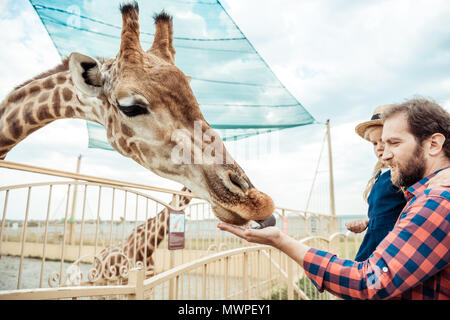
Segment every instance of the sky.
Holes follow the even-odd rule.
[[[357,124],[370,118],[375,107],[382,104],[401,102],[417,95],[433,99],[449,111],[450,104],[450,28],[447,21],[450,14],[450,2],[434,0],[353,1],[253,0],[228,0],[221,2],[229,14],[282,83],[319,123],[225,143],[233,157],[245,171],[256,187],[271,196],[278,207],[329,213],[328,183],[329,177],[327,148],[323,146],[326,120],[330,119],[336,210],[337,215],[366,214],[368,207],[361,196],[376,160],[371,145],[356,135],[354,129]],[[88,139],[85,120],[67,119],[57,121],[33,133],[18,145],[7,155],[5,160],[74,172],[78,155],[82,154],[81,173],[179,190],[181,186],[174,182],[161,178],[141,167],[132,160],[110,151],[88,148]],[[14,86],[58,64],[60,58],[49,36],[29,2],[24,0],[0,0],[0,40],[3,45],[0,51],[2,70],[0,74],[0,99],[4,98]],[[0,186],[39,180],[43,177],[0,169]],[[307,202],[314,181],[312,196]]]

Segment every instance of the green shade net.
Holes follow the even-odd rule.
[[[175,63],[184,73],[192,78],[190,83],[205,119],[221,136],[223,140],[238,139],[282,129],[310,124],[316,122],[311,115],[281,83],[231,18],[218,0],[149,0],[139,2],[141,41],[144,51],[151,46],[155,29],[153,15],[164,10],[173,16],[174,44],[176,52]],[[120,47],[121,19],[119,5],[126,1],[98,0],[89,1],[39,0],[30,0],[62,58],[74,51],[95,57],[115,57]],[[104,127],[88,121],[89,147],[112,149],[107,141]]]

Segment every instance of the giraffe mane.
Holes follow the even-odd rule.
[[[54,74],[65,71],[69,70],[69,61],[68,57],[67,57],[62,60],[62,62],[53,68],[44,72],[41,73],[34,77],[15,87],[14,90],[20,89],[21,88],[25,86],[35,80],[42,79]]]
[[[61,61],[62,62],[53,68],[43,72],[26,81],[19,85],[14,88],[14,90],[16,90],[21,88],[32,82],[32,81],[42,79],[60,72],[68,71],[69,69],[69,57],[66,57]],[[102,57],[96,57],[96,58],[100,63],[104,63],[106,59]]]

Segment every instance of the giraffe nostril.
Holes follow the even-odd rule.
[[[241,177],[231,172],[229,174],[228,172],[228,177],[231,184],[238,188],[245,193],[249,190],[249,186],[247,182]]]

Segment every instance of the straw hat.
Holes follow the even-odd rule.
[[[373,116],[372,114],[371,120],[358,124],[355,128],[356,133],[360,136],[365,139],[364,135],[367,129],[368,128],[375,125],[383,125],[383,123],[381,119],[381,114],[387,109],[393,105],[391,104],[386,104],[388,105],[384,105],[378,106],[373,112]]]

